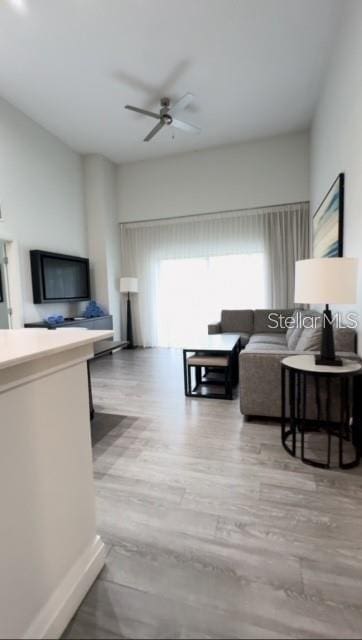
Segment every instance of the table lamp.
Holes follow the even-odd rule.
[[[120,277],[120,293],[127,293],[127,336],[128,348],[132,349],[134,346],[133,340],[132,319],[131,308],[131,304],[130,293],[138,293],[138,278],[134,277]]]
[[[324,304],[321,349],[320,355],[316,356],[315,363],[321,365],[337,366],[342,364],[341,359],[335,357],[335,352],[332,319],[332,315],[328,304],[356,304],[357,290],[357,276],[358,262],[356,258],[318,258],[296,261],[295,278],[295,302],[306,304]]]

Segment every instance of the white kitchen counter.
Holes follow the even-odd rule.
[[[88,345],[93,343],[113,336],[113,331],[93,331],[85,329],[69,328],[64,329],[60,328],[55,330],[26,328],[28,329],[10,330],[0,330],[0,369],[27,361],[32,360],[71,349],[75,346]]]
[[[60,636],[104,564],[104,546],[96,532],[95,501],[92,464],[87,373],[87,360],[93,356],[93,343],[112,336],[111,331],[25,329],[0,331],[0,541],[0,638],[56,638]]]

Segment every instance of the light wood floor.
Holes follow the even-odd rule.
[[[281,447],[279,428],[274,424],[243,423],[237,400],[186,399],[183,394],[181,352],[149,349],[121,352],[93,362],[92,371],[95,404],[98,414],[93,425],[95,475],[99,531],[107,545],[108,555],[105,569],[85,599],[65,635],[69,638],[362,638],[362,475],[359,469],[347,472],[316,470],[290,458]]]

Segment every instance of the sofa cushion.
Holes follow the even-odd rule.
[[[251,310],[223,310],[221,314],[221,324],[222,332],[245,333],[250,334],[253,332],[254,316],[254,312]]]
[[[285,318],[292,318],[295,309],[256,309],[254,312],[254,333],[286,333],[286,326],[280,326],[279,317],[281,317],[285,322]]]
[[[287,343],[285,334],[277,333],[272,334],[270,333],[261,333],[259,334],[255,334],[250,337],[250,344],[263,343],[271,344],[276,345],[286,345]]]
[[[242,348],[244,348],[249,342],[250,338],[250,334],[249,333],[234,331],[232,332],[222,332],[226,334],[229,333],[236,333],[240,335],[240,343]]]
[[[252,343],[250,341],[245,348],[244,352],[256,352],[260,353],[268,351],[272,351],[277,353],[284,351],[289,351],[286,340],[284,344],[273,344],[269,342],[261,343],[256,342]]]

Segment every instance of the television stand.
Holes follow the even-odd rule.
[[[66,318],[63,323],[61,323],[54,325],[50,325],[45,321],[41,321],[33,323],[26,323],[24,328],[46,328],[50,329],[57,328],[77,327],[86,328],[92,330],[113,330],[113,319],[112,315],[106,315],[100,317],[90,318],[72,319]]]

